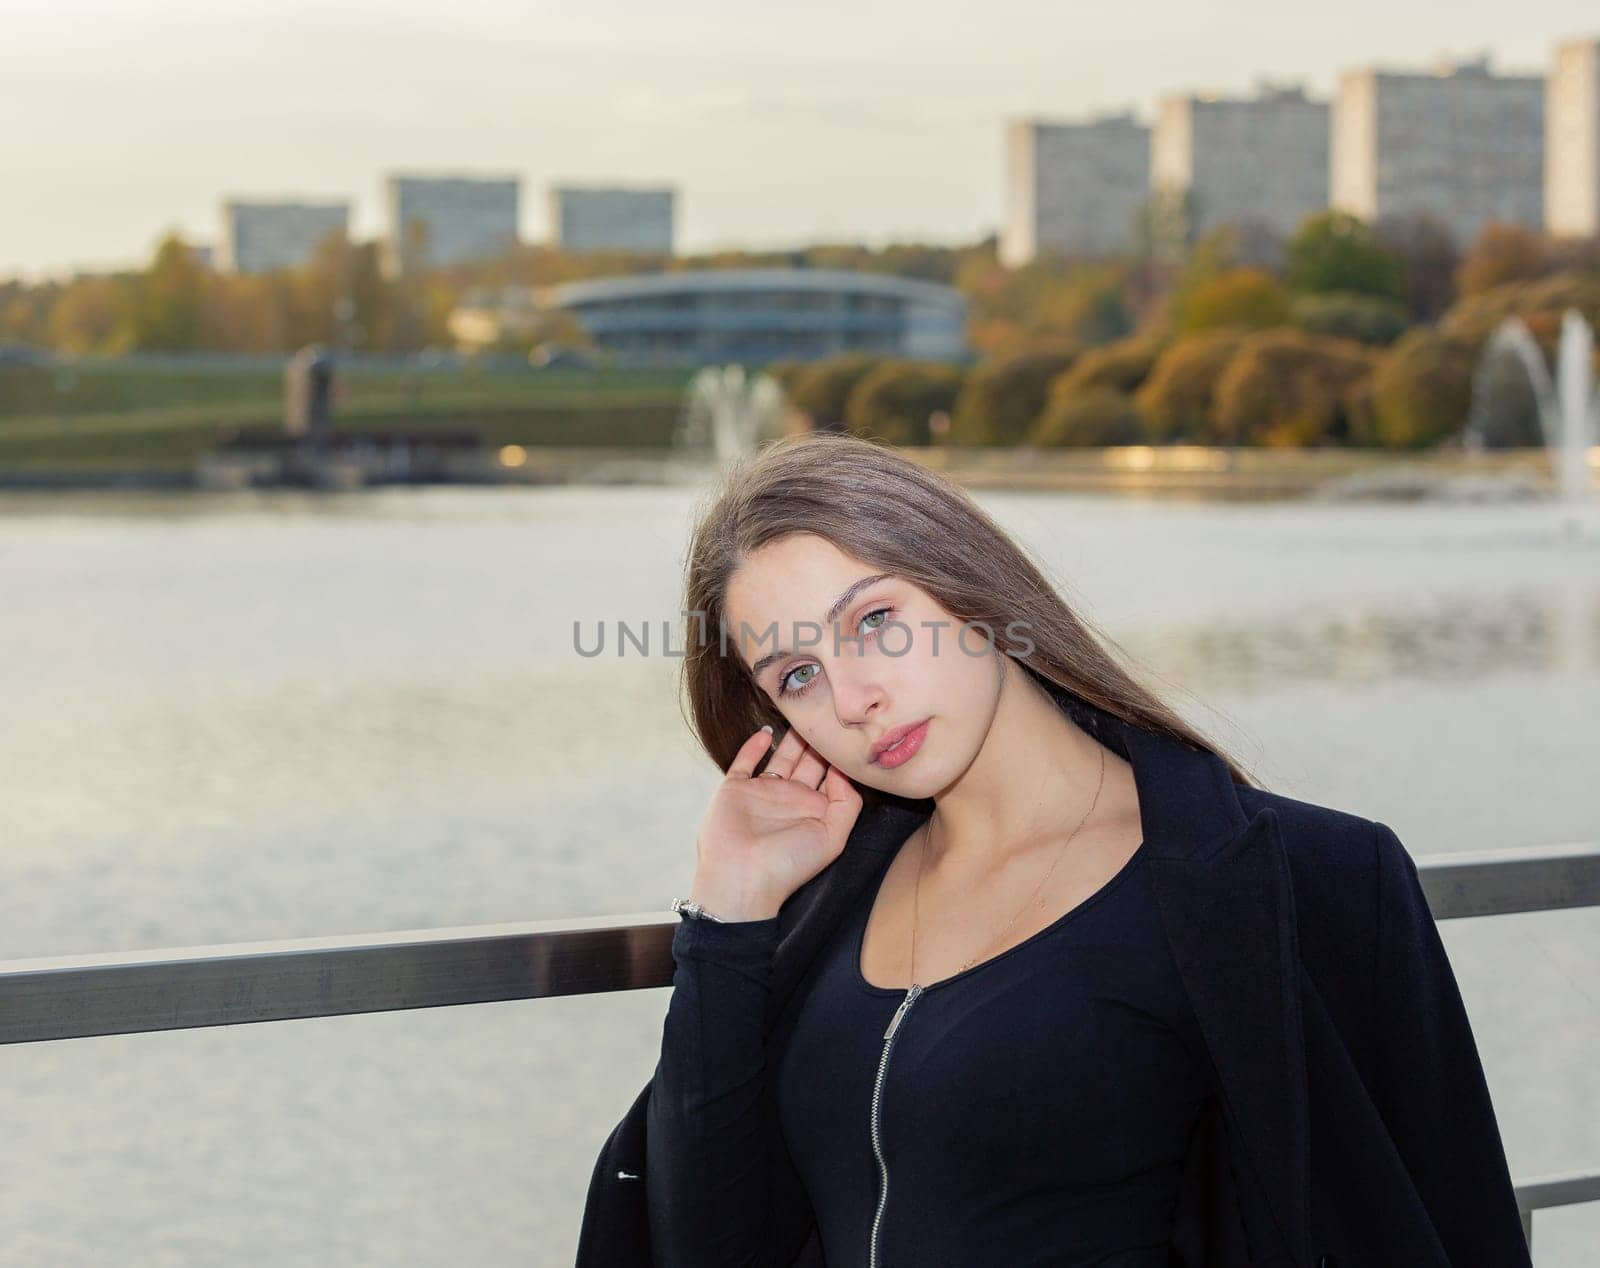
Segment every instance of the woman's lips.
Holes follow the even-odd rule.
[[[895,744],[883,750],[874,760],[875,764],[887,768],[894,768],[909,760],[920,748],[925,738],[931,718],[913,728]]]

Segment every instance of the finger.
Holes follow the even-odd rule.
[[[814,749],[806,744],[790,778],[803,784],[808,788],[817,789],[826,773],[827,763]]]
[[[826,767],[825,775],[819,790],[827,796],[830,808],[840,805],[845,806],[858,806],[863,802],[860,793],[851,780],[831,764]]]
[[[831,828],[837,828],[841,837],[850,828],[864,803],[859,792],[847,777],[834,766],[828,765],[820,790],[827,796],[828,804],[823,816],[824,822]]]
[[[737,751],[727,771],[727,777],[750,778],[763,753],[767,750],[772,738],[772,730],[770,726],[764,726],[748,737]]]
[[[791,726],[777,746],[762,772],[763,775],[774,775],[790,779],[806,747],[798,733]]]

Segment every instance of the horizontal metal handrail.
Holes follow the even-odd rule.
[[[680,917],[660,912],[0,961],[0,1044],[7,1044],[663,987],[672,982],[671,938]],[[1418,873],[1433,916],[1444,919],[1600,906],[1600,843],[1571,844],[1430,856],[1418,861]],[[1531,1212],[1542,1207],[1600,1200],[1600,1173],[1539,1177],[1516,1186],[1531,1240]]]
[[[1513,848],[1496,851],[1437,854],[1418,861],[1418,873],[1435,920],[1600,906],[1600,843],[1579,843]]]
[[[1525,1237],[1531,1249],[1533,1242],[1533,1218],[1535,1212],[1560,1206],[1600,1201],[1600,1173],[1569,1172],[1533,1177],[1514,1184]]]
[[[666,911],[532,922],[415,930],[0,961],[0,1044],[617,991],[668,986],[672,981],[671,933],[679,917]],[[1600,905],[1600,843],[1431,856],[1418,864],[1419,877],[1436,920]]]
[[[0,962],[0,1044],[5,1044],[607,992],[669,985],[672,977],[671,934],[679,916],[666,912],[333,936],[18,960]]]

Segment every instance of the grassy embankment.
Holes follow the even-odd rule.
[[[83,468],[186,472],[232,428],[281,423],[284,378],[272,368],[182,367],[103,361],[52,367],[0,367],[0,471]],[[667,447],[676,424],[688,371],[506,371],[370,369],[344,372],[334,412],[337,426],[402,430],[457,425],[474,428],[488,445]]]

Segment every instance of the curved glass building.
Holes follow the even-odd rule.
[[[696,364],[816,359],[850,352],[957,361],[965,356],[966,299],[955,288],[928,282],[853,271],[817,269],[696,270],[624,276],[559,285],[541,293],[541,308],[568,313],[587,330],[597,349],[634,364]]]

